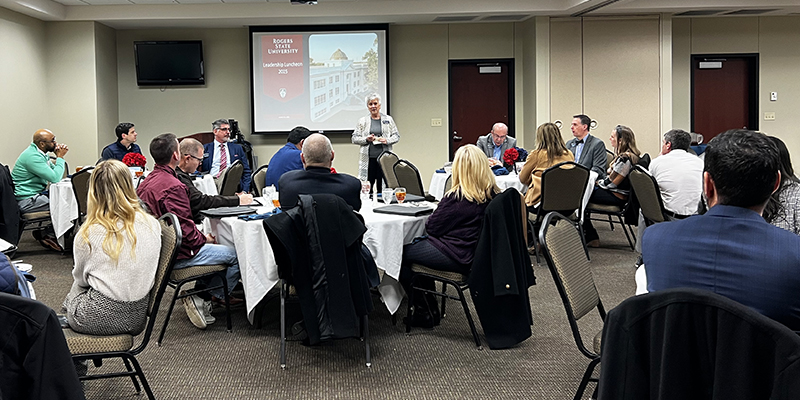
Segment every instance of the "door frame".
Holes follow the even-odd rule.
[[[509,110],[508,135],[515,138],[515,95],[514,91],[515,79],[514,71],[515,58],[495,58],[493,59],[464,59],[448,60],[448,128],[447,132],[448,138],[448,158],[452,162],[453,146],[452,134],[451,132],[453,125],[452,102],[452,69],[453,65],[462,64],[494,64],[503,62],[508,63],[509,68],[508,97]]]
[[[752,124],[748,124],[748,130],[758,131],[759,127],[760,117],[759,99],[760,53],[724,53],[722,54],[691,54],[690,59],[690,126],[691,132],[695,132],[695,121],[694,108],[695,104],[694,91],[695,82],[694,73],[694,63],[701,59],[715,59],[738,58],[747,59],[754,63],[749,78],[751,90],[748,101],[749,113],[749,119]]]

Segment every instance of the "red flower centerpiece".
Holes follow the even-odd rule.
[[[518,147],[514,147],[506,150],[503,155],[503,159],[504,165],[507,170],[517,172],[516,163],[519,162],[526,161],[528,154],[526,150],[522,148]]]
[[[143,155],[139,153],[134,153],[132,152],[127,154],[123,157],[122,162],[126,165],[130,167],[139,167],[144,168],[146,164],[147,160]]]

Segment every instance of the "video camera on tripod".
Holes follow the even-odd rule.
[[[239,127],[237,120],[233,119],[228,119],[229,126],[230,130],[230,141],[237,144],[241,145],[246,154],[248,163],[254,171],[258,166],[254,165],[253,160],[252,149],[252,145],[249,141],[245,140],[244,136]],[[243,188],[243,190],[249,190],[249,188]]]

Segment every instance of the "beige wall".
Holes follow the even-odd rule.
[[[116,30],[95,22],[95,52],[97,115],[97,156],[101,153],[103,147],[116,140],[114,130],[119,121],[119,114],[116,41]]]
[[[72,169],[79,165],[92,165],[98,160],[98,122],[96,70],[95,59],[95,34],[93,22],[50,22],[46,26],[47,38],[46,46],[48,55],[47,70],[48,81],[47,94],[49,102],[49,126],[56,135],[58,141],[67,144],[70,150],[65,158]]]
[[[0,120],[6,121],[3,133],[4,146],[0,146],[0,163],[12,167],[17,157],[31,142],[32,135],[36,130],[47,126],[47,106],[48,100],[46,62],[47,58],[45,24],[46,23],[0,7],[0,52],[3,56],[3,62],[0,62],[0,87],[3,93],[0,97]]]
[[[562,120],[562,136],[568,141],[572,136],[569,126],[574,114],[584,113],[599,122],[593,134],[606,142],[610,132],[617,124],[630,126],[635,133],[640,150],[654,155],[659,151],[660,109],[660,27],[658,17],[634,17],[630,18],[617,18],[551,19],[550,24],[550,120]]]
[[[675,19],[673,25],[673,40],[677,43],[673,49],[673,120],[676,127],[689,129],[691,125],[690,98],[690,56],[696,54],[759,53],[759,130],[782,139],[796,159],[800,153],[800,137],[795,134],[797,126],[792,117],[800,105],[800,81],[797,76],[800,63],[800,16],[781,17],[694,18],[690,19]],[[776,112],[775,121],[766,121],[762,118],[765,112]],[[771,91],[778,91],[778,101],[773,102],[768,99]]]

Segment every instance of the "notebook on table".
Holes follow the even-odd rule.
[[[429,207],[410,207],[399,205],[387,205],[389,206],[378,207],[373,209],[373,212],[380,213],[400,215],[407,216],[418,216],[425,215],[429,214],[433,212],[433,208]]]
[[[221,218],[225,217],[242,215],[255,213],[257,211],[252,207],[238,206],[236,207],[222,207],[204,210],[200,211],[200,213],[208,217],[215,218]]]

